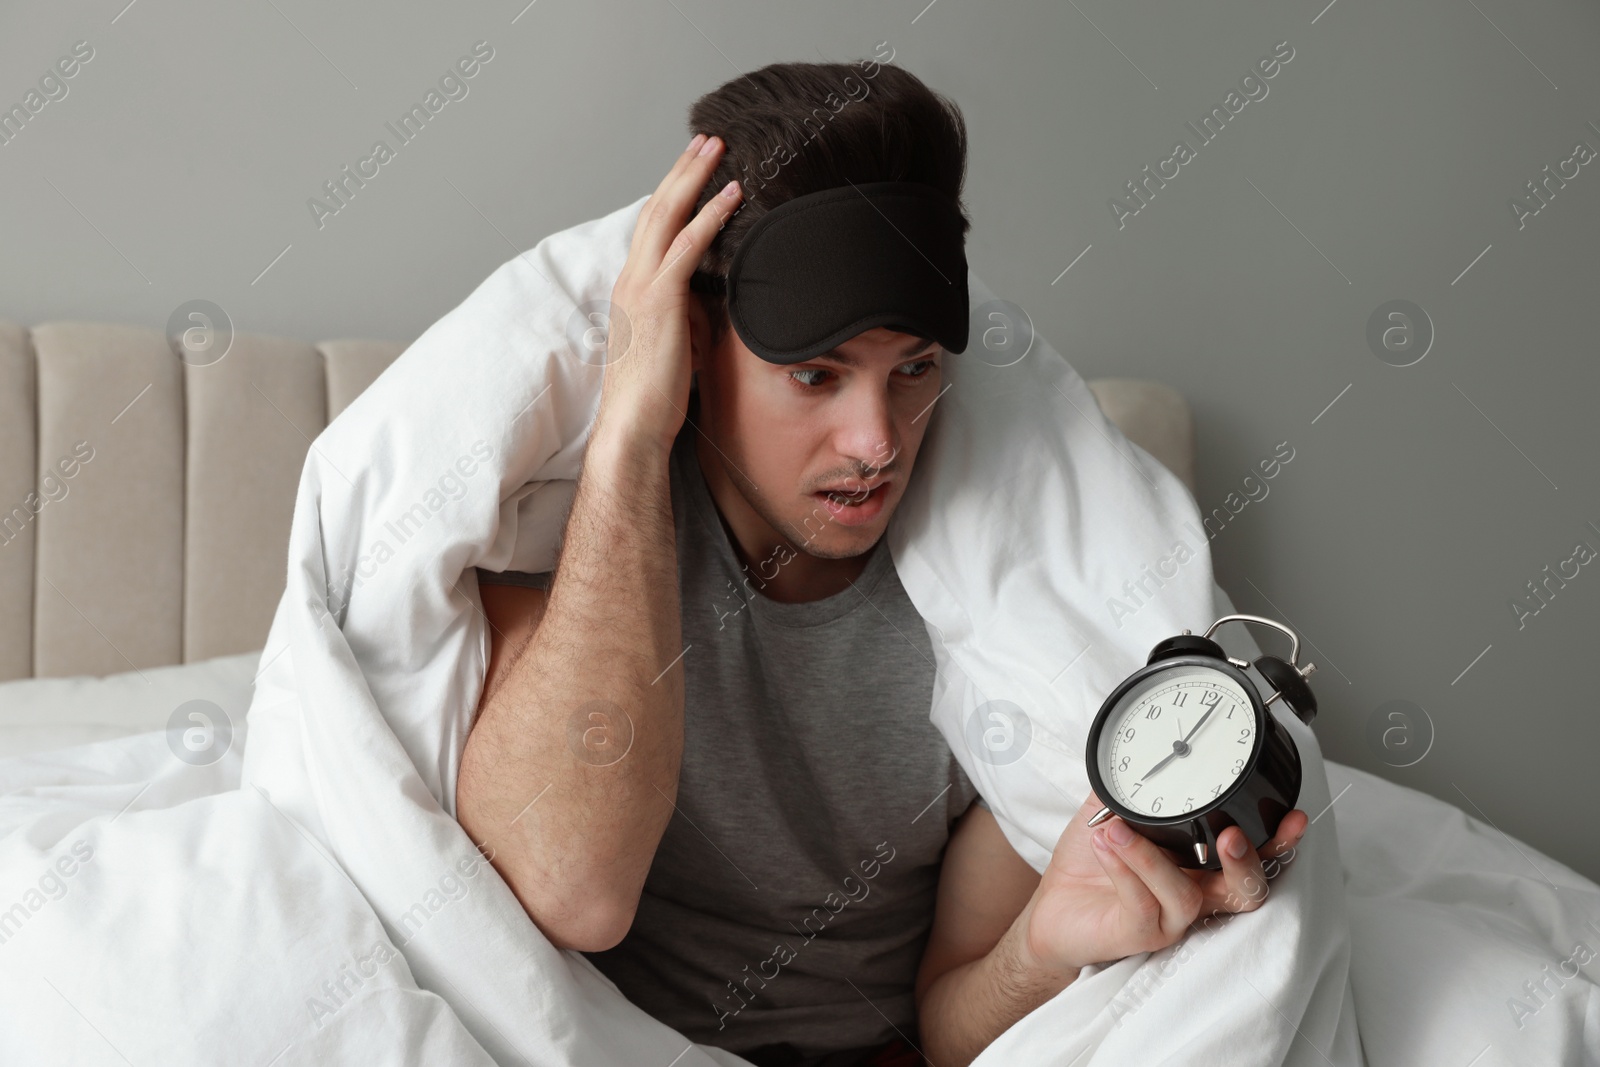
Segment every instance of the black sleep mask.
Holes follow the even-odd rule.
[[[831,188],[782,203],[754,222],[735,254],[726,278],[695,271],[690,287],[699,292],[725,292],[730,322],[745,345],[767,362],[786,365],[815,358],[864,331],[878,326],[931,339],[953,354],[965,351],[968,337],[968,291],[962,215],[955,200],[930,185],[905,182],[880,182]]]

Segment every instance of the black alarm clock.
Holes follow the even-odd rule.
[[[1267,842],[1298,799],[1302,778],[1300,755],[1289,733],[1267,709],[1279,698],[1307,725],[1316,716],[1317,704],[1306,679],[1316,670],[1314,663],[1299,667],[1300,637],[1285,625],[1256,615],[1232,614],[1217,620],[1199,637],[1188,631],[1157,643],[1144,666],[1117,686],[1103,703],[1088,734],[1086,760],[1091,786],[1104,806],[1088,823],[1092,828],[1116,814],[1138,833],[1174,853],[1179,867],[1215,870],[1221,867],[1216,838],[1230,825],[1239,825],[1255,849]],[[1230,620],[1269,626],[1288,634],[1293,643],[1289,661],[1265,654],[1253,665],[1274,690],[1265,700],[1245,672],[1251,663],[1230,656],[1210,635]]]

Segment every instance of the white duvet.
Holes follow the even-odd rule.
[[[581,956],[551,947],[452,816],[456,769],[484,677],[488,639],[471,568],[547,570],[598,401],[601,368],[576,358],[567,339],[576,307],[608,298],[642,201],[548,238],[502,267],[420,339],[316,439],[301,476],[286,581],[247,718],[221,761],[191,766],[156,732],[0,762],[0,1064],[556,1064],[673,1067],[744,1060],[688,1041],[633,1006]],[[1323,759],[1311,729],[1281,712],[1305,763],[1301,807],[1317,818],[1258,911],[1203,924],[1173,948],[1095,968],[1007,1032],[975,1062],[997,1064],[1570,1064],[1600,1059],[1600,886],[1451,806]],[[1040,337],[1024,360],[1003,368],[952,356],[912,483],[887,536],[899,577],[928,626],[940,673],[930,714],[1021,854],[1037,869],[1087,792],[1083,739],[1102,698],[1160,639],[1233,610],[1215,583],[1193,500],[1174,476],[1117,432],[1074,370]],[[1002,766],[977,758],[965,738],[972,713],[994,699],[1024,708],[1033,739],[1022,760]],[[1192,551],[1155,595],[1117,623],[1105,605],[1184,542]],[[1217,634],[1237,656],[1259,653],[1241,626]],[[970,303],[979,311],[994,295],[973,277]]]

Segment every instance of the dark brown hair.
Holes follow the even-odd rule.
[[[966,158],[966,129],[959,107],[903,68],[870,59],[854,63],[776,63],[734,78],[692,103],[688,117],[690,133],[721,137],[728,147],[697,202],[697,212],[732,179],[740,180],[743,203],[716,236],[700,264],[701,271],[724,276],[746,232],[767,211],[794,198],[825,189],[878,181],[909,181],[935,186],[960,204]],[[713,341],[727,325],[725,298],[719,294],[697,293],[711,322]],[[963,206],[963,234],[971,227]]]

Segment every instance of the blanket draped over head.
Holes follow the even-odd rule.
[[[453,818],[457,769],[485,679],[489,638],[473,569],[550,570],[599,399],[604,361],[586,357],[581,337],[623,266],[641,201],[551,236],[505,264],[427,331],[314,440],[298,487],[284,591],[262,659],[243,752],[206,773],[132,744],[102,751],[70,787],[33,763],[6,782],[33,806],[0,808],[0,867],[31,879],[71,847],[81,861],[65,895],[48,903],[50,939],[31,926],[0,948],[11,1003],[49,1028],[0,1026],[0,1058],[8,1062],[130,1062],[673,1065],[744,1062],[688,1040],[628,1002],[583,956],[550,945],[476,845]],[[1198,509],[1182,482],[1111,424],[1078,374],[1042,337],[1009,366],[982,357],[989,289],[972,276],[973,344],[943,363],[944,382],[907,492],[885,535],[899,578],[926,625],[938,669],[930,715],[1020,855],[1038,870],[1089,790],[1083,755],[1090,722],[1106,695],[1166,636],[1204,629],[1233,608],[1216,583]],[[1361,1064],[1354,998],[1351,920],[1334,816],[1313,823],[1258,911],[1199,923],[1174,947],[1086,969],[1077,981],[1001,1036],[976,1064]],[[1420,992],[1390,984],[1363,1014],[1362,1036],[1406,1062]],[[1315,735],[1279,703],[1272,710],[1298,745],[1305,773],[1299,808],[1321,814],[1335,798]],[[1410,821],[1427,819],[1430,841],[1475,839],[1459,811],[1422,797],[1384,834],[1405,849]],[[1539,944],[1558,944],[1559,909],[1532,906],[1518,929],[1528,977],[1538,976]],[[985,747],[994,708],[1007,709],[1011,759],[994,759]],[[1372,949],[1385,967],[1402,965],[1408,936],[1401,922]],[[1479,1011],[1496,1011],[1524,975],[1500,958],[1506,989],[1487,983]],[[1361,774],[1362,790],[1339,811],[1410,792]],[[1216,635],[1237,656],[1260,655],[1248,632],[1234,624]],[[1372,843],[1363,862],[1392,874],[1406,859]],[[1576,1031],[1545,1012],[1553,1052]],[[1473,1018],[1472,1000],[1438,1007],[1452,1021]]]
[[[639,204],[551,237],[504,266],[396,360],[315,443],[302,483],[290,548],[289,588],[273,636],[291,648],[260,680],[244,780],[267,790],[278,808],[325,840],[388,926],[397,924],[431,874],[473,848],[452,817],[458,764],[486,670],[487,630],[467,568],[550,570],[599,398],[603,364],[574,346],[574,312],[606,300],[626,257]],[[900,580],[928,627],[938,672],[931,715],[1020,854],[1038,870],[1089,788],[1083,758],[1087,727],[1106,694],[1163,638],[1217,619],[1216,589],[1195,503],[1179,479],[1116,431],[1079,375],[1040,338],[1019,362],[986,361],[976,335],[966,355],[945,357],[944,382],[910,484],[886,535]],[[1212,969],[1271,943],[1271,958],[1252,979],[1273,1002],[1309,1003],[1321,1047],[1328,1047],[1344,994],[1346,942],[1339,916],[1337,847],[1313,829],[1274,909],[1216,933],[1205,965],[1189,964],[1160,995],[1215,998]],[[591,1042],[639,1041],[654,1028],[603,1026],[623,1013],[618,995],[576,958],[553,951],[523,919],[510,892],[495,884],[449,909],[452,922],[488,925],[466,954],[454,939],[419,936],[405,951],[413,970],[436,971],[476,1000],[510,1002],[545,1001]],[[1039,1034],[1076,1035],[1077,1051],[1114,1020],[1100,1010],[1121,982],[1088,979],[1038,1023]],[[986,759],[968,740],[969,719],[990,727],[979,707],[994,700],[1016,706],[1032,739],[1019,760]],[[1259,1049],[1270,1009],[1258,1002],[1220,1020],[1197,1018],[1169,1037],[1193,1053],[1234,1033]],[[1286,715],[1306,762],[1303,806],[1328,803],[1326,778],[1311,732]],[[1144,578],[1181,541],[1195,552],[1160,588]],[[973,277],[969,302],[979,320],[994,295]],[[1150,1035],[1127,1025],[1108,1036],[1148,1050]],[[1126,581],[1143,581],[1150,595],[1130,615]],[[1279,1061],[1294,1031],[1261,1050],[1263,1063]],[[664,1064],[680,1051],[665,1034],[655,1038]],[[439,498],[452,471],[467,488]]]

